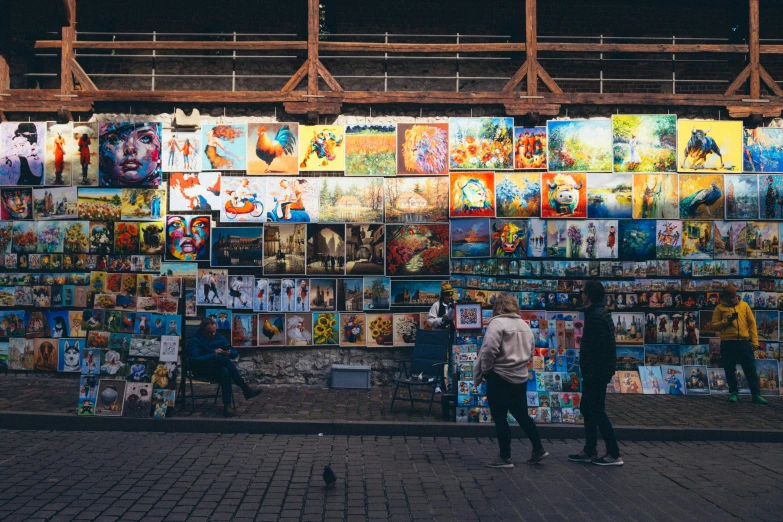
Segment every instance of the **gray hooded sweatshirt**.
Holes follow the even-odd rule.
[[[476,362],[474,366],[474,382],[477,386],[488,372],[494,372],[503,379],[514,384],[526,383],[528,376],[527,366],[532,357],[534,342],[533,334],[527,323],[517,314],[503,314],[493,317],[490,321]]]

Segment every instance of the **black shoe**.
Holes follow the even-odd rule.
[[[227,418],[231,418],[236,417],[239,415],[237,413],[233,411],[227,406],[223,408],[223,416]]]
[[[568,455],[568,460],[574,462],[583,462],[590,463],[593,459],[597,458],[597,455],[588,455],[586,452],[582,451],[577,454],[572,454]]]
[[[550,454],[543,448],[539,450],[533,450],[532,455],[530,459],[526,461],[529,464],[536,464],[540,462]]]
[[[260,395],[264,392],[264,391],[258,388],[252,388],[248,387],[243,390],[243,394],[245,399],[250,399]]]
[[[601,458],[595,458],[590,461],[594,464],[601,466],[621,466],[624,464],[622,456],[612,457],[608,454]]]

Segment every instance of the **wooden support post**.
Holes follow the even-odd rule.
[[[759,33],[759,0],[749,0],[749,50],[750,72],[750,97],[753,99],[759,99],[761,94],[760,91],[760,56]]]
[[[0,54],[0,92],[10,90],[10,68],[7,60],[5,55]]]
[[[527,78],[527,96],[533,96],[537,95],[538,74],[537,59],[537,31],[536,4],[537,0],[526,0],[525,5],[526,33],[526,62],[528,67]]]
[[[308,0],[308,27],[307,41],[308,63],[308,95],[313,96],[318,95],[318,75],[317,68],[319,56],[318,48],[319,34],[319,0]],[[316,98],[310,98],[309,101],[315,104]]]
[[[61,84],[60,89],[62,94],[70,94],[74,91],[73,73],[72,64],[75,57],[73,46],[76,33],[75,6],[75,0],[67,0],[68,10],[68,17],[69,25],[62,27],[61,67]]]

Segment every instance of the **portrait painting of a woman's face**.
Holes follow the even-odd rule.
[[[210,231],[210,216],[169,215],[166,222],[166,259],[174,261],[196,261],[209,259]]]
[[[161,180],[161,123],[101,123],[99,149],[100,186],[107,187],[159,187]]]

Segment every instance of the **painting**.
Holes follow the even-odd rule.
[[[439,299],[442,281],[432,280],[404,280],[394,279],[391,284],[391,307],[406,306],[430,306]]]
[[[449,160],[450,170],[513,170],[514,166],[513,157],[513,118],[449,118]]]
[[[336,279],[310,279],[310,296],[309,309],[313,311],[332,311],[336,309]]]
[[[447,123],[398,123],[396,144],[397,173],[401,175],[424,175],[428,176],[448,174],[448,133],[449,127]]]
[[[33,218],[33,193],[31,188],[18,187],[12,188],[4,188],[0,190],[0,197],[2,200],[2,204],[0,212],[0,217],[4,220],[29,220]]]
[[[482,315],[481,304],[475,303],[457,303],[455,306],[455,328],[458,330],[482,329]]]
[[[368,311],[377,310],[388,310],[390,307],[391,285],[390,278],[386,277],[363,277],[363,297],[364,295],[363,309]]]
[[[385,223],[421,223],[448,222],[449,216],[449,176],[434,176],[425,178],[405,177],[385,178],[384,185]]]
[[[679,259],[682,254],[682,222],[673,220],[658,220],[656,223],[656,258],[661,259]]]
[[[97,394],[98,397],[95,403],[95,416],[122,416],[125,394],[126,381],[100,379]]]
[[[778,362],[774,360],[756,360],[755,362],[759,383],[762,395],[773,396],[779,395],[780,384],[779,377],[780,372]]]
[[[612,115],[613,167],[613,172],[677,172],[676,158],[677,142],[677,115]]]
[[[308,224],[307,229],[306,259],[307,263],[306,273],[311,274],[333,274],[344,275],[345,271],[345,224]]]
[[[371,313],[366,315],[366,321],[368,326],[367,339],[367,347],[389,347],[394,345],[393,320],[393,314],[382,314]]]
[[[277,123],[265,122],[261,123],[248,123],[248,130],[247,149],[245,153],[247,160],[247,173],[251,175],[258,174],[297,174],[299,169],[299,147],[298,143],[299,126],[296,122]]]
[[[299,171],[345,171],[345,166],[345,127],[340,125],[317,125],[313,126],[299,125]]]
[[[561,258],[565,258],[567,253],[566,247],[567,245],[567,235],[568,221],[560,219],[551,219],[545,221],[546,227],[546,238],[544,242],[546,247],[546,257]]]
[[[165,223],[154,221],[152,222],[145,222],[139,223],[140,233],[140,239],[139,250],[141,254],[154,255],[159,255],[164,253],[164,247],[165,243],[164,236]],[[70,229],[66,231],[66,241],[68,240]]]
[[[783,174],[767,174],[759,176],[758,180],[759,184],[759,215],[760,219],[775,220],[783,219]]]
[[[44,182],[46,135],[47,124],[42,122],[1,122],[0,127],[0,186],[41,186]]]
[[[162,172],[176,172],[180,173],[191,172],[199,172],[201,169],[201,137],[200,133],[193,131],[181,131],[168,128],[164,128],[162,132],[163,146],[165,156],[162,167]]]
[[[522,258],[526,257],[528,245],[530,229],[530,221],[525,219],[514,220],[498,219],[491,219],[491,239],[490,256],[498,258]],[[456,220],[452,222],[452,234],[455,223],[460,223],[464,220]],[[455,240],[452,235],[452,242]],[[455,257],[453,253],[451,257]]]
[[[587,218],[631,218],[633,209],[632,200],[633,181],[632,174],[615,174],[589,173],[587,179],[587,203]]]
[[[139,253],[139,229],[138,224],[122,222],[114,222],[114,253],[122,255],[135,254]]]
[[[313,314],[313,345],[338,345],[340,336],[338,324],[338,314],[334,312],[317,312]]]
[[[621,220],[619,223],[619,231],[620,237],[618,250],[619,258],[632,260],[645,259],[654,259],[656,256],[656,221],[630,220]]]
[[[546,170],[547,166],[547,127],[514,127],[514,168],[517,170]]]
[[[230,275],[228,279],[228,294],[229,298],[227,304],[228,308],[238,310],[253,310],[253,301],[254,279],[252,276]]]
[[[383,275],[385,271],[385,227],[381,224],[346,224],[345,271],[346,275]]]
[[[701,171],[730,173],[739,172],[742,167],[743,138],[742,121],[723,121],[678,119],[677,124],[678,171],[683,172],[697,172]]]
[[[121,221],[121,189],[101,188],[87,188],[85,189],[79,189],[77,199],[79,219],[95,220]]]
[[[450,217],[495,217],[495,176],[494,172],[476,172],[472,173],[450,173],[450,196],[451,200]]]
[[[744,233],[747,257],[753,259],[778,259],[780,243],[779,238],[779,230],[778,223],[772,222],[749,221],[746,225]]]
[[[147,189],[125,188],[121,189],[121,216],[123,221],[137,221],[149,219],[160,219],[166,215],[166,209],[167,191],[165,187],[161,189]]]
[[[410,224],[406,225],[386,225],[387,243],[387,273],[392,276],[449,275],[449,225],[441,224]]]
[[[264,275],[305,274],[305,268],[306,223],[266,223],[264,227]]]
[[[166,250],[165,259],[171,261],[203,261],[209,259],[210,237],[210,230],[211,220],[210,216],[186,215],[169,215],[166,219]]]
[[[60,187],[50,188],[37,188],[32,190],[33,198],[33,216],[35,220],[62,220],[77,219],[78,215],[77,192],[77,187]]]
[[[571,218],[587,218],[587,186],[586,173],[557,173],[549,172],[542,174],[541,186],[542,190],[542,217]]]
[[[547,122],[548,160],[548,171],[553,172],[612,172],[612,125],[610,119],[596,119],[594,120],[552,120]]]
[[[272,222],[319,222],[319,203],[321,184],[321,178],[280,178],[276,177],[266,179],[266,220]]]
[[[176,172],[170,174],[169,183],[170,189],[169,193],[170,197],[169,205],[170,211],[212,211],[220,209],[220,182],[221,174],[217,172],[210,172],[190,173]]]
[[[568,220],[566,223],[566,257],[574,259],[587,258],[586,250],[587,246],[587,234],[588,222],[580,220]],[[595,235],[593,232],[591,246],[595,251]],[[594,233],[595,231],[595,221],[590,221]]]
[[[383,202],[384,188],[383,178],[377,177],[365,177],[349,179],[343,178],[321,178],[321,186],[319,194],[319,221],[323,223],[383,223],[384,201]]]
[[[253,178],[242,176],[228,176],[222,175],[220,182],[220,223],[261,223],[267,220],[264,212],[265,184],[263,179]]]
[[[355,175],[360,176],[369,175],[392,176],[396,175],[396,126],[392,124],[353,124],[347,126],[345,130],[345,172],[347,176]]]
[[[228,277],[227,270],[215,269],[198,269],[197,304],[200,306],[216,304],[225,306],[227,302],[227,281]]]
[[[254,347],[259,346],[259,339],[264,346],[270,344],[263,342],[269,338],[266,333],[270,334],[274,337],[280,333],[280,345],[284,345],[284,328],[283,323],[284,315],[275,316],[279,319],[279,332],[277,327],[272,331],[268,331],[262,334],[259,322],[263,321],[263,325],[267,324],[267,316],[260,314],[237,313],[233,312],[231,320],[232,324],[231,333],[231,345],[234,347]]]
[[[393,346],[414,346],[416,336],[418,329],[419,318],[418,313],[395,313],[393,316]]]
[[[783,173],[783,136],[783,128],[756,127],[758,128],[745,128],[743,132],[743,171],[758,173]]]
[[[681,256],[685,259],[712,259],[714,250],[713,233],[713,227],[710,221],[682,221],[682,251]]]
[[[252,227],[216,227],[212,229],[211,267],[261,267],[263,263],[263,227],[259,226]]]
[[[612,313],[612,319],[615,324],[615,340],[618,345],[639,345],[643,344],[644,336],[644,314],[640,313]]]
[[[72,184],[80,186],[97,186],[99,179],[99,163],[98,159],[99,151],[99,122],[92,122],[90,123],[75,123],[73,130],[73,138],[76,144],[78,161],[78,167],[76,161],[76,157],[72,162],[73,175],[72,178]]]
[[[715,259],[740,259],[747,256],[746,223],[734,221],[713,221],[713,236],[714,248],[713,255]]]
[[[339,343],[341,347],[366,346],[367,342],[366,335],[366,321],[365,314],[361,313],[339,313],[340,327],[340,341]]]
[[[363,302],[363,278],[358,278],[346,279],[342,278],[337,280],[337,296],[336,309],[342,311],[362,311],[364,307]]]
[[[756,219],[759,215],[759,199],[758,176],[754,175],[740,174],[727,174],[723,176],[724,180],[725,196],[725,218],[731,220],[739,220]]]
[[[37,222],[18,221],[13,223],[12,236],[12,252],[19,254],[30,253],[36,252],[38,247],[38,233]]]
[[[724,219],[724,205],[723,180],[721,175],[705,173],[701,174],[679,174],[680,219],[697,219],[720,220]]]
[[[495,178],[496,185],[495,192],[498,217],[539,217],[541,213],[541,175],[537,173],[515,173],[497,173]]]
[[[225,171],[229,170],[240,171],[247,171],[247,124],[210,124],[201,126],[201,142],[202,147],[200,160],[202,170]]]
[[[486,218],[468,218],[466,219],[458,219],[452,220],[450,224],[451,230],[451,258],[470,257],[490,257],[490,229],[489,224],[490,220]]]
[[[764,341],[772,341],[777,342],[779,339],[779,312],[776,310],[755,310],[755,318],[757,326],[759,340]]]
[[[75,160],[77,150],[73,132],[73,123],[67,123],[47,122],[45,149],[45,171],[44,185],[51,186],[72,185],[72,164]]]
[[[99,185],[103,187],[115,187],[144,188],[157,187],[161,184],[162,134],[162,127],[160,123],[144,122],[140,123],[130,122],[106,122],[99,124]]]
[[[586,227],[584,257],[591,259],[617,259],[619,251],[617,242],[618,238],[618,220],[586,220]],[[570,224],[575,221],[569,221]]]
[[[633,219],[675,219],[679,217],[679,193],[678,176],[674,174],[633,174]]]

